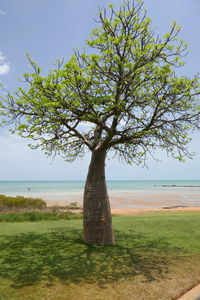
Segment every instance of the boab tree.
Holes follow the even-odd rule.
[[[49,155],[62,154],[67,161],[72,161],[78,157],[83,157],[86,149],[91,150],[91,159],[84,192],[84,241],[89,244],[106,245],[114,244],[114,240],[109,202],[105,178],[105,161],[108,151],[113,155],[126,162],[140,164],[145,162],[148,153],[153,153],[155,148],[165,149],[168,153],[179,160],[192,155],[187,148],[190,130],[200,127],[200,114],[199,85],[197,76],[191,79],[185,76],[178,77],[174,70],[182,66],[181,57],[186,54],[186,44],[177,38],[180,29],[173,23],[169,32],[161,38],[155,34],[151,28],[151,21],[142,8],[142,3],[131,1],[124,1],[119,10],[115,10],[112,5],[99,12],[97,21],[100,26],[93,30],[90,39],[85,42],[90,48],[89,55],[84,51],[76,51],[69,61],[65,63],[58,61],[55,69],[49,71],[47,76],[42,76],[40,68],[29,58],[31,64],[34,70],[33,74],[24,74],[25,81],[28,85],[28,89],[20,88],[13,94],[9,93],[2,100],[2,113],[7,117],[7,121],[15,124],[14,131],[18,131],[21,136],[34,140],[34,144],[30,145],[34,149],[40,147]]]

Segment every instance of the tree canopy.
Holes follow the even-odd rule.
[[[75,51],[67,63],[57,60],[55,69],[49,70],[48,75],[42,76],[41,68],[28,56],[29,61],[33,68],[33,74],[24,74],[24,78],[29,88],[20,88],[14,93],[8,93],[1,101],[1,114],[6,116],[6,122],[15,123],[15,130],[23,137],[28,137],[36,142],[29,146],[33,148],[41,147],[48,154],[62,154],[67,161],[72,161],[79,156],[84,156],[85,148],[90,150],[101,149],[112,150],[114,154],[126,162],[139,164],[145,161],[147,153],[153,153],[155,148],[165,149],[172,156],[181,160],[185,156],[192,157],[187,148],[191,129],[200,128],[200,121],[199,80],[197,75],[192,78],[185,76],[178,76],[175,71],[184,65],[182,59],[187,53],[187,44],[178,38],[180,28],[173,22],[169,32],[160,38],[151,28],[151,20],[142,8],[143,3],[134,1],[124,1],[118,11],[110,4],[108,8],[99,11],[97,21],[99,26],[93,30],[90,37],[86,42],[86,49],[82,51]]]
[[[151,20],[142,8],[143,3],[130,0],[125,0],[117,11],[111,4],[108,8],[99,11],[97,21],[99,26],[92,31],[90,38],[86,42],[86,49],[82,51],[75,51],[67,63],[58,60],[55,68],[49,71],[48,75],[42,76],[41,68],[28,56],[29,61],[33,69],[33,74],[24,74],[24,78],[29,88],[20,88],[14,93],[9,93],[1,98],[0,111],[5,118],[4,123],[15,123],[13,131],[17,131],[21,136],[33,140],[32,148],[40,147],[49,155],[61,154],[68,161],[73,161],[77,157],[84,156],[85,148],[92,152],[91,159],[84,191],[83,212],[84,241],[89,244],[106,245],[114,245],[114,239],[109,201],[105,178],[105,159],[109,151],[125,162],[138,164],[145,163],[148,153],[153,154],[156,148],[165,149],[167,153],[180,160],[192,156],[187,147],[190,140],[191,130],[200,129],[200,90],[199,79],[197,75],[192,78],[178,75],[177,69],[183,66],[182,58],[187,54],[187,44],[178,38],[180,28],[173,22],[169,32],[160,38],[151,28]]]

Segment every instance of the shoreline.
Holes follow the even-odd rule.
[[[142,215],[146,214],[163,213],[183,212],[196,212],[200,213],[200,207],[171,207],[167,208],[145,208],[129,209],[125,208],[115,209],[111,209],[111,215],[114,216],[127,216]],[[81,209],[65,209],[62,211],[69,211],[76,214],[82,213],[84,211]],[[48,208],[53,208],[53,206],[48,206]]]
[[[160,212],[188,212],[192,211],[196,212],[200,212],[200,204],[199,206],[179,205],[169,205],[161,207],[157,207],[152,205],[154,203],[143,203],[143,205],[147,204],[146,205],[145,207],[133,207],[135,208],[126,207],[126,201],[121,200],[121,204],[120,207],[116,207],[112,205],[111,206],[111,214],[114,215],[128,216],[142,214],[146,214]],[[65,211],[65,206],[69,205],[70,203],[71,202],[62,201],[58,201],[46,200],[47,206],[49,208],[58,207],[62,208],[63,207]],[[81,205],[81,209],[70,209],[71,212],[76,213],[81,213],[82,211],[82,207]],[[124,202],[125,206],[122,206]]]
[[[138,180],[140,181],[107,181],[108,185],[108,193],[110,201],[111,210],[118,209],[161,209],[164,207],[196,207],[200,206],[200,180],[148,180],[144,181]],[[8,196],[15,196],[19,195],[24,197],[39,198],[45,201],[48,206],[67,206],[75,202],[79,206],[83,207],[84,181],[44,181],[46,182],[29,181],[25,182],[9,182],[5,184],[0,181],[0,186],[1,194],[4,194]]]
[[[152,191],[148,190],[138,191],[120,191],[118,192],[114,191],[110,191],[109,194],[110,204],[111,210],[118,209],[131,209],[135,210],[140,209],[150,209],[148,210],[157,209],[165,209],[165,210],[177,207],[181,208],[194,207],[200,207],[200,191],[198,190],[191,192],[192,191],[185,192],[184,190],[176,191]],[[60,198],[55,195],[51,197],[41,197],[47,204],[49,206],[66,206],[72,203],[77,202],[78,205],[82,207],[83,205],[83,197],[82,193],[72,193],[65,196],[64,200]]]

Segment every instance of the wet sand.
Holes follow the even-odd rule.
[[[200,208],[200,189],[184,189],[180,188],[175,190],[174,189],[170,190],[156,191],[145,190],[123,191],[109,191],[109,194],[111,209],[113,212],[119,210],[123,211],[127,210],[131,213],[131,210],[143,210],[141,209],[150,210],[171,209],[173,208],[188,209],[191,207]],[[84,205],[82,200],[83,196],[82,193],[74,193],[66,195],[66,200],[59,200],[59,197],[56,197],[56,199],[52,199],[48,197],[48,199],[43,198],[47,203],[48,206],[65,206],[72,202],[77,202],[80,206]]]

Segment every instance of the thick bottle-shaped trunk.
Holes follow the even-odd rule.
[[[85,187],[84,196],[83,215],[84,239],[85,243],[89,244],[102,245],[110,245],[114,244],[114,239],[112,227],[112,221],[110,207],[105,178],[105,165],[106,151],[99,150],[97,151],[93,151],[91,161],[89,168],[86,182]]]

